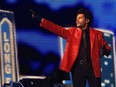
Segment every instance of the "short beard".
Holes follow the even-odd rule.
[[[88,25],[86,24],[82,26],[77,26],[77,28],[81,28],[81,29],[85,27],[88,27]]]
[[[77,28],[83,28],[81,26],[77,26]]]

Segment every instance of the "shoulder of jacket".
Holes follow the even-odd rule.
[[[95,28],[90,28],[91,30],[97,33],[98,33],[102,34],[103,33],[99,30]]]
[[[71,27],[68,29],[75,30],[82,30],[79,28],[75,27]]]
[[[73,30],[73,27],[63,27],[67,30]]]

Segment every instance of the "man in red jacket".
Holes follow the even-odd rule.
[[[86,80],[88,80],[89,86],[92,87],[101,87],[101,78],[100,61],[100,57],[101,53],[103,55],[109,56],[110,52],[110,47],[106,41],[104,39],[101,31],[96,30],[90,27],[93,21],[93,17],[90,11],[82,8],[78,10],[76,18],[76,23],[77,27],[70,27],[68,30],[63,27],[56,24],[44,18],[42,18],[38,17],[38,21],[40,21],[40,25],[41,27],[50,31],[60,36],[65,39],[67,43],[66,42],[66,47],[64,51],[64,55],[60,65],[60,70],[64,71],[65,72],[71,72],[72,74],[73,86],[76,87],[85,87],[86,85]]]

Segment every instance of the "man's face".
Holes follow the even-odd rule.
[[[89,20],[90,19],[86,19],[84,15],[85,14],[78,14],[76,18],[76,23],[77,27],[82,28],[87,28]]]

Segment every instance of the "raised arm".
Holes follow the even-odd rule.
[[[68,35],[68,30],[63,27],[56,24],[44,18],[43,18],[38,14],[36,14],[33,10],[29,10],[32,12],[32,18],[36,21],[34,22],[38,23],[38,25],[45,29],[54,33],[57,34],[57,35],[62,37],[66,39]]]

